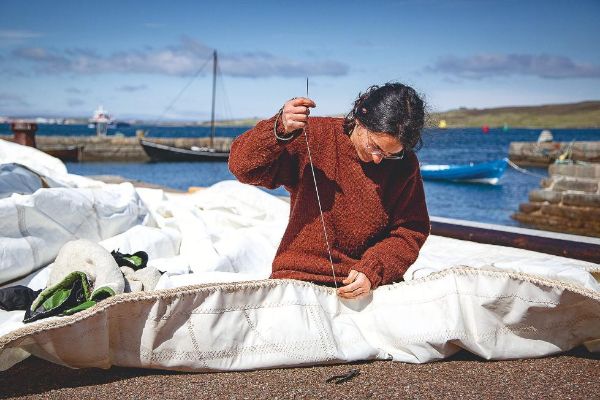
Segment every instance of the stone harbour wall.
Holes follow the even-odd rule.
[[[540,184],[541,188],[529,192],[529,201],[519,205],[519,211],[512,215],[513,219],[536,228],[545,230],[582,235],[600,237],[600,163],[592,163],[588,164],[552,164],[549,168],[549,178],[543,179]]]
[[[83,146],[81,162],[145,162],[150,160],[139,143],[139,139],[135,137],[111,136],[43,136],[39,135],[35,137],[37,148],[43,151],[51,149],[63,148],[69,146]],[[210,138],[160,138],[148,137],[147,140],[175,147],[188,148],[195,146],[201,147],[209,145]],[[224,138],[218,137],[214,139],[214,147],[219,150],[229,150],[233,138]],[[13,141],[13,135],[1,135],[0,139]]]
[[[531,142],[511,142],[509,148],[509,159],[520,166],[546,166],[553,163],[556,160],[568,149],[571,144],[568,142],[547,142],[543,143]],[[572,143],[571,149],[571,158],[573,161],[594,162],[600,162],[600,141],[581,141]]]

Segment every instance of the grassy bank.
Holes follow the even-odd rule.
[[[515,107],[507,107],[483,109],[472,109],[464,108],[431,114],[431,126],[438,126],[439,120],[445,120],[448,128],[463,127],[479,127],[486,125],[497,127],[506,124],[511,127],[554,128],[600,128],[600,101],[588,101],[578,103]]]
[[[222,127],[228,127],[253,126],[261,120],[260,118],[248,118],[244,119],[226,120],[221,120],[215,121],[215,126]],[[210,127],[211,125],[210,121],[206,121],[199,124],[199,126]]]
[[[448,128],[473,127],[479,127],[486,125],[493,127],[502,127],[506,123],[509,127],[538,128],[600,128],[600,101],[588,101],[579,103],[532,106],[517,106],[481,109],[460,108],[443,112],[431,112],[429,125],[436,128],[441,120],[445,120]],[[261,118],[249,118],[247,119],[215,121],[215,126],[254,126]],[[201,126],[210,126],[210,122],[202,122]],[[342,117],[343,113],[333,116]]]

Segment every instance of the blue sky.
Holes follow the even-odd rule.
[[[100,103],[117,118],[174,119],[207,120],[210,115],[211,67],[209,62],[195,80],[191,79],[218,49],[221,75],[217,96],[217,118],[267,117],[275,113],[286,99],[304,94],[306,76],[310,77],[310,95],[318,104],[313,116],[345,113],[358,93],[371,85],[393,80],[408,83],[424,95],[432,111],[464,107],[486,107],[573,102],[600,99],[600,1],[491,1],[487,0],[353,1],[288,2],[284,1],[74,1],[1,0],[0,9],[0,115],[44,115],[89,116]],[[170,109],[166,109],[188,83],[188,87]]]

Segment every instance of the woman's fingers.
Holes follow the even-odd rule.
[[[369,293],[371,289],[371,283],[365,274],[358,272],[354,270],[351,270],[347,278],[342,281],[346,286],[339,288],[337,292],[340,297],[350,299],[356,298],[360,297]]]
[[[295,121],[290,121],[284,122],[284,126],[286,133],[290,133],[299,129],[303,129],[304,128],[306,124],[305,122],[301,122]]]
[[[349,298],[357,298],[362,296],[368,293],[368,290],[364,287],[359,287],[359,288],[348,294]]]
[[[287,117],[287,121],[305,122],[308,120],[308,116],[305,114],[289,114],[285,117]]]
[[[353,299],[361,297],[367,295],[370,291],[362,287],[352,292],[339,294],[338,295],[339,297],[347,299]]]
[[[308,120],[308,116],[310,113],[310,108],[316,106],[313,100],[303,97],[299,97],[290,100],[284,104],[282,117],[283,125],[287,134],[299,129],[304,129]]]
[[[351,270],[348,275],[348,277],[343,280],[342,283],[347,284],[349,284],[355,281],[359,273],[357,272],[359,271]]]
[[[360,287],[355,290],[350,292],[342,293],[338,293],[339,297],[345,298],[348,299],[352,299],[360,297],[369,293],[369,290],[364,287]]]
[[[284,105],[283,110],[283,114],[310,114],[310,107],[315,107],[316,105],[312,100],[305,98],[298,98],[287,101]]]
[[[312,99],[304,97],[297,97],[286,102],[286,106],[289,105],[296,107],[297,106],[312,107],[316,107],[316,104]]]
[[[310,108],[308,107],[302,106],[299,106],[295,107],[291,107],[288,109],[284,109],[284,113],[293,114],[299,114],[306,115],[310,114]]]
[[[338,289],[338,293],[342,294],[346,294],[350,293],[364,285],[364,282],[356,281],[355,281],[351,283]]]
[[[344,283],[351,282],[348,284],[338,289],[338,294],[343,297],[346,296],[350,296],[354,297],[354,292],[360,289],[368,291],[370,288],[370,283],[364,274],[355,271],[351,271],[347,279],[342,282]]]
[[[298,129],[302,129],[305,127],[308,120],[308,115],[304,114],[289,114],[284,113],[282,117],[283,123],[286,133],[290,133]]]

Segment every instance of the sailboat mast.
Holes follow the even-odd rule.
[[[215,49],[213,52],[213,77],[212,96],[212,100],[211,123],[211,129],[210,144],[210,148],[214,148],[215,123],[215,108],[216,86],[217,60],[217,52]]]

